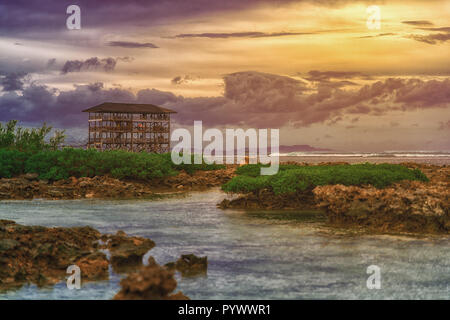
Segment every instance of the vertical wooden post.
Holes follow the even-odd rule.
[[[90,147],[91,141],[91,122],[90,120],[91,114],[89,111],[88,116],[88,142],[87,149],[91,148]]]
[[[170,121],[170,116],[171,116],[169,112],[168,115],[168,150],[166,151],[170,152],[171,151],[170,146],[171,148],[170,134],[171,136]]]

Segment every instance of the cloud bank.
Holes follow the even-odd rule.
[[[175,121],[180,124],[191,125],[194,120],[202,120],[206,126],[222,126],[226,125],[255,127],[260,128],[289,126],[296,127],[308,126],[317,123],[335,123],[347,115],[354,118],[360,115],[368,114],[377,116],[392,111],[406,111],[431,108],[445,108],[450,106],[450,77],[443,80],[424,80],[413,78],[390,78],[350,90],[322,83],[308,82],[284,76],[253,71],[229,74],[224,77],[224,96],[187,98],[170,92],[151,89],[140,90],[136,94],[123,88],[105,88],[102,83],[83,85],[75,85],[73,90],[58,91],[36,83],[32,83],[18,91],[4,91],[0,98],[0,120],[18,119],[27,122],[40,122],[45,121],[58,125],[73,127],[86,124],[86,116],[81,110],[107,101],[120,102],[150,103],[173,109],[178,112],[174,117]],[[342,80],[346,79],[342,73],[321,73],[319,78],[323,79],[327,75],[338,77]],[[355,73],[348,73],[346,77],[354,77]]]

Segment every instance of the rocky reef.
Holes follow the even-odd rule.
[[[143,256],[156,245],[152,240],[142,237],[126,235],[123,231],[119,231],[115,234],[102,234],[98,231],[90,227],[76,227],[68,228],[58,227],[26,226],[18,224],[10,220],[0,220],[0,291],[20,288],[22,285],[31,283],[40,286],[48,286],[66,280],[68,266],[75,265],[80,268],[82,283],[88,281],[105,280],[109,278],[109,267],[110,263],[116,272],[129,274],[121,282],[122,290],[113,298],[123,300],[133,299],[174,300],[183,300],[190,299],[181,292],[173,293],[177,285],[174,275],[175,270],[170,268],[161,266],[156,263],[153,257],[149,258],[147,267],[142,264]],[[206,273],[207,257],[197,257],[193,255],[184,255],[176,264],[181,272],[191,274]]]
[[[0,288],[16,287],[26,283],[34,283],[38,285],[53,284],[62,280],[66,275],[66,269],[71,265],[79,265],[84,279],[88,280],[108,278],[108,261],[106,255],[99,250],[98,241],[101,235],[97,230],[89,227],[63,228],[49,228],[37,226],[23,226],[9,220],[0,220]]]
[[[148,198],[156,195],[161,192],[176,192],[194,190],[200,190],[221,185],[233,177],[235,168],[229,165],[226,169],[207,171],[197,171],[191,175],[182,171],[178,175],[150,181],[119,180],[108,176],[98,176],[91,178],[87,177],[79,178],[72,177],[68,179],[55,181],[39,180],[37,174],[31,173],[12,178],[0,178],[0,200],[11,199],[31,199],[35,198],[56,199],[104,198]]]
[[[69,266],[76,265],[80,268],[82,281],[88,281],[108,279],[109,275],[108,267],[111,262],[113,267],[142,266],[142,256],[154,246],[154,242],[147,238],[127,236],[124,232],[119,232],[115,235],[103,235],[98,231],[90,227],[77,227],[67,228],[57,227],[51,228],[39,226],[26,226],[18,224],[10,220],[0,220],[0,289],[4,290],[18,287],[27,283],[33,283],[39,286],[51,285],[64,280],[67,275],[66,271]],[[109,250],[111,257],[109,260],[104,252]]]
[[[385,188],[379,189],[369,186],[354,186],[334,185],[318,186],[313,189],[295,193],[276,195],[268,189],[260,190],[256,193],[245,194],[231,200],[225,199],[218,206],[222,208],[267,209],[301,209],[320,208],[326,212],[329,224],[343,227],[360,226],[378,232],[403,232],[441,234],[450,234],[450,167],[410,163],[402,163],[408,168],[418,168],[429,177],[430,182],[408,181],[402,181]]]
[[[241,195],[233,199],[225,199],[217,205],[219,208],[226,209],[262,209],[266,210],[279,209],[296,209],[300,208],[305,209],[311,209],[316,208],[316,205],[314,195],[311,190],[304,192],[300,192],[276,195],[271,190],[265,189],[261,189],[261,190],[243,195]]]
[[[450,183],[443,181],[434,181],[426,184],[414,181],[402,181],[389,188],[379,189],[371,187],[361,187],[337,185],[316,187],[313,191],[317,207],[325,209],[330,223],[338,225],[357,225],[384,232],[393,231],[419,233],[450,234]]]
[[[122,288],[114,297],[115,300],[190,300],[182,292],[172,293],[177,288],[177,282],[174,277],[174,271],[161,266],[156,263],[153,257],[150,257],[147,266],[142,267],[136,272],[129,274],[127,278],[121,280],[120,284]]]

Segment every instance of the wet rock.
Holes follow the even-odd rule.
[[[187,300],[190,299],[180,292],[173,294],[171,293],[176,289],[177,283],[174,277],[174,272],[162,267],[158,265],[152,257],[150,257],[148,266],[142,267],[136,272],[131,274],[120,282],[122,288],[113,299],[118,300]]]
[[[16,224],[14,221],[0,220],[0,287],[19,286],[24,283],[35,283],[39,285],[52,284],[64,279],[66,268],[71,265],[79,263],[83,259],[96,251],[96,240],[101,236],[99,232],[89,227],[63,228],[49,228],[34,226],[25,226]]]
[[[155,246],[155,243],[151,240],[147,238],[137,237],[128,237],[123,231],[118,231],[115,235],[108,236],[107,247],[110,250],[111,256],[110,260],[115,271],[120,272],[128,271],[131,268],[142,265],[143,256],[151,249]]]
[[[176,270],[180,271],[181,275],[187,277],[201,275],[206,275],[207,271],[207,265],[208,265],[206,256],[202,257],[198,257],[193,254],[186,254],[188,255],[183,255],[176,261],[174,265]]]
[[[277,195],[267,189],[263,189],[251,193],[240,195],[236,198],[230,199],[225,199],[217,206],[223,209],[233,208],[238,209],[295,209],[299,208],[306,209],[315,209],[315,201],[314,196],[311,190],[308,190],[304,192],[298,192],[290,194],[283,194]]]
[[[26,283],[33,283],[39,286],[54,284],[65,279],[67,268],[71,265],[77,265],[81,270],[82,281],[87,281],[105,279],[109,277],[108,267],[110,263],[105,253],[100,250],[106,249],[110,250],[113,262],[119,265],[126,265],[130,263],[136,263],[142,267],[142,256],[149,250],[154,247],[154,242],[149,239],[138,237],[129,237],[123,232],[119,232],[115,235],[103,235],[98,231],[90,227],[57,228],[50,228],[38,226],[26,226],[17,224],[13,221],[7,220],[0,220],[0,290],[19,287]],[[102,246],[102,239],[107,241]]]
[[[109,275],[108,269],[109,263],[105,253],[101,252],[96,252],[88,255],[78,260],[76,264],[80,268],[83,279],[88,280],[101,280],[108,279]]]
[[[164,267],[165,267],[169,270],[176,270],[176,266],[175,262],[169,262],[165,264]]]
[[[390,187],[382,189],[366,186],[362,187],[337,185],[321,186],[316,187],[313,191],[318,206],[326,210],[330,223],[345,226],[357,225],[380,231],[395,231],[421,233],[450,233],[450,214],[449,209],[450,205],[450,180],[444,180],[425,183],[416,181],[406,181],[397,183]]]
[[[12,250],[13,249],[17,247],[17,246],[21,244],[17,241],[13,239],[1,239],[0,242],[0,251]]]

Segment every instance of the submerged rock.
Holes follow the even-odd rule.
[[[174,277],[174,272],[158,265],[152,257],[150,257],[148,265],[139,269],[138,272],[132,273],[126,278],[121,280],[120,284],[122,288],[113,299],[117,300],[190,300],[181,292],[172,295],[172,292],[176,289],[177,283]]]
[[[198,257],[193,254],[187,254],[183,255],[175,262],[174,267],[185,277],[201,275],[206,275],[207,271],[208,262],[206,256],[202,257]]]

